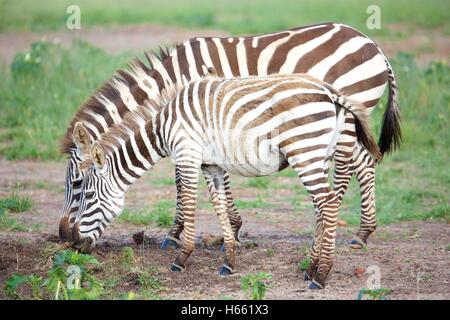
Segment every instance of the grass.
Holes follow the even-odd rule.
[[[0,230],[13,231],[26,231],[26,228],[16,219],[9,216],[4,210],[0,209]]]
[[[266,208],[270,208],[275,206],[275,205],[262,199],[262,195],[258,194],[256,200],[245,200],[235,199],[235,203],[238,208],[241,209],[247,209]]]
[[[220,0],[212,2],[207,0],[175,0],[168,2],[139,0],[119,1],[60,0],[56,2],[49,0],[20,1],[0,0],[0,9],[2,16],[0,23],[0,31],[21,30],[29,30],[36,31],[65,28],[68,15],[65,11],[69,5],[78,5],[81,10],[81,28],[98,25],[152,23],[167,24],[193,28],[217,28],[234,34],[266,32],[285,29],[291,27],[316,23],[322,21],[337,21],[349,24],[371,35],[384,35],[390,32],[382,24],[397,23],[405,23],[427,27],[445,26],[447,31],[450,19],[446,0],[431,0],[426,2],[419,0],[350,0],[338,2],[331,0],[279,0],[265,1],[263,5],[258,1],[244,0]],[[369,15],[366,13],[368,5],[379,5],[381,11],[382,29],[373,31],[366,28],[366,21]]]
[[[28,196],[21,196],[16,192],[12,192],[11,196],[1,199],[0,200],[0,230],[15,231],[26,231],[26,227],[19,222],[16,218],[10,216],[10,212],[16,213],[28,211],[32,208],[32,199]],[[35,227],[32,228],[36,229]]]
[[[271,180],[270,177],[264,176],[260,177],[248,178],[246,183],[245,184],[246,188],[247,187],[262,189],[267,189],[269,185]]]
[[[8,210],[12,212],[24,212],[30,210],[32,206],[32,201],[30,197],[28,196],[20,196],[16,193],[18,192],[13,192],[12,195],[6,198],[2,199],[0,199],[0,208]]]
[[[122,221],[128,222],[137,225],[149,225],[150,223],[154,223],[158,226],[163,227],[168,227],[172,225],[173,219],[173,215],[171,212],[176,205],[171,201],[165,200],[160,200],[156,205],[154,210],[150,211],[146,208],[134,211],[132,211],[126,207],[121,214],[118,219]]]

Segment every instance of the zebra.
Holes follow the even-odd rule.
[[[84,251],[90,251],[103,231],[122,210],[126,192],[139,178],[162,158],[171,157],[179,173],[180,197],[184,220],[184,234],[181,250],[171,267],[174,272],[184,271],[187,261],[194,249],[196,197],[200,171],[214,182],[210,190],[212,202],[219,219],[224,238],[225,260],[219,272],[223,276],[234,273],[236,242],[227,212],[227,199],[224,186],[224,171],[250,177],[267,175],[278,172],[289,166],[293,168],[312,199],[316,210],[316,230],[311,251],[311,264],[306,273],[307,279],[312,279],[310,289],[324,288],[325,279],[332,266],[339,202],[335,193],[329,185],[327,176],[329,163],[333,156],[340,133],[349,126],[345,122],[348,112],[352,115],[358,139],[377,161],[382,157],[367,125],[367,109],[363,106],[352,102],[328,84],[303,74],[225,79],[212,77],[192,82],[178,90],[176,97],[154,114],[143,108],[126,116],[121,125],[113,128],[92,144],[82,168],[86,170],[80,204],[72,232],[75,247]]]
[[[337,23],[324,23],[256,36],[213,38],[194,38],[179,45],[170,51],[162,50],[159,58],[154,53],[147,54],[150,66],[136,59],[127,70],[120,70],[93,95],[79,110],[71,122],[62,141],[61,151],[69,156],[66,174],[64,204],[60,221],[60,236],[62,240],[70,240],[72,227],[79,204],[83,174],[79,167],[82,162],[81,150],[75,144],[73,135],[75,123],[82,120],[94,142],[114,125],[119,125],[126,114],[158,99],[176,85],[201,78],[211,66],[221,76],[228,77],[254,75],[264,76],[269,74],[303,72],[329,83],[354,100],[362,103],[371,111],[377,104],[387,84],[389,84],[389,98],[382,125],[379,143],[381,153],[386,154],[398,147],[401,138],[397,88],[393,70],[376,43],[352,27]],[[351,177],[355,173],[361,188],[361,220],[360,227],[351,244],[357,248],[366,245],[368,236],[376,229],[375,202],[375,162],[359,143],[350,142],[356,133],[350,130],[345,131],[337,145],[334,174],[334,187],[341,202]],[[179,245],[179,236],[183,229],[183,217],[180,210],[180,200],[178,196],[176,219],[162,246]],[[229,176],[225,172],[229,214],[236,236],[242,223],[232,198]],[[179,179],[177,178],[177,190],[179,194]],[[352,117],[345,120],[351,125]]]

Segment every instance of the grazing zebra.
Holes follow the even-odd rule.
[[[163,52],[159,60],[155,55],[149,54],[150,68],[140,61],[135,61],[128,70],[121,70],[92,96],[77,113],[68,128],[62,143],[62,152],[69,156],[65,186],[65,199],[60,222],[60,237],[64,240],[70,240],[71,230],[78,207],[83,174],[79,167],[82,160],[82,150],[75,145],[72,134],[76,122],[82,121],[93,138],[91,142],[98,139],[102,133],[119,124],[127,113],[159,99],[162,93],[170,92],[170,88],[187,80],[199,80],[206,72],[208,67],[213,67],[220,76],[228,77],[254,75],[264,76],[269,74],[303,72],[329,83],[354,100],[362,103],[371,111],[376,105],[384,91],[386,84],[389,83],[389,99],[382,127],[379,145],[382,154],[390,151],[399,144],[400,134],[396,84],[392,69],[379,48],[373,41],[351,27],[337,23],[326,23],[257,36],[218,38],[194,38],[178,46],[170,52]],[[376,228],[374,180],[375,162],[359,144],[352,142],[355,132],[351,129],[344,131],[337,145],[335,160],[334,187],[340,202],[352,175],[356,174],[361,187],[361,225],[353,242],[356,247],[366,243],[367,238]],[[178,196],[176,221],[168,234],[166,244],[176,245],[183,228],[183,217],[180,210],[180,200]],[[241,224],[229,187],[229,178],[226,173],[225,182],[229,215],[236,235]],[[177,177],[177,191],[181,190]],[[351,125],[352,120],[350,116],[346,121]]]
[[[280,171],[289,165],[294,169],[311,197],[315,206],[317,226],[311,253],[311,267],[307,271],[307,276],[313,280],[310,288],[323,288],[325,279],[332,266],[339,201],[328,183],[328,164],[332,157],[341,131],[349,127],[344,122],[348,113],[354,116],[358,139],[377,160],[381,158],[378,148],[370,134],[366,121],[367,109],[363,106],[350,104],[347,99],[327,84],[306,75],[294,74],[244,78],[222,79],[208,78],[190,83],[179,91],[175,98],[153,116],[151,112],[143,108],[126,116],[122,124],[105,133],[92,146],[87,161],[83,166],[87,171],[83,181],[83,192],[72,233],[75,247],[89,252],[106,227],[123,210],[125,193],[141,176],[161,159],[170,156],[174,161],[179,177],[181,206],[184,218],[184,234],[181,251],[172,265],[172,271],[183,271],[188,258],[194,249],[196,197],[200,170],[214,182],[210,190],[214,208],[218,216],[224,237],[225,260],[219,274],[224,275],[232,273],[235,267],[235,238],[227,213],[227,199],[224,186],[224,171],[247,176],[264,176]],[[78,122],[75,127],[83,127]]]

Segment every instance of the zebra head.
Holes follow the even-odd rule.
[[[76,215],[78,211],[79,202],[81,194],[84,172],[81,168],[81,164],[87,159],[93,140],[90,134],[81,122],[77,122],[74,126],[72,137],[76,148],[71,151],[69,160],[66,171],[64,204],[62,210],[59,226],[59,236],[61,240],[71,242],[72,240],[71,233],[71,229],[74,223]]]
[[[106,157],[105,149],[98,142],[94,142],[91,148],[90,153],[93,165],[86,171],[83,181],[78,210],[72,230],[72,242],[75,247],[85,252],[91,251],[99,237],[116,216],[120,214],[124,205],[125,190],[116,179],[111,164],[113,160],[111,157]]]

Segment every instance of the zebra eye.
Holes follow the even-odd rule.
[[[89,191],[85,193],[85,198],[88,199],[92,199],[94,197],[95,193],[94,191]]]
[[[82,187],[81,186],[83,180],[79,179],[77,180],[75,180],[71,183],[73,183],[73,187],[76,188]]]

